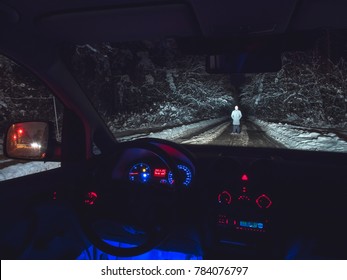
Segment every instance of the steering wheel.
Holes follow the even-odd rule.
[[[94,184],[99,184],[98,190],[100,191],[100,204],[96,203],[91,205],[84,203],[80,205],[79,209],[81,224],[86,236],[93,245],[102,251],[108,254],[120,257],[129,257],[142,254],[156,247],[164,241],[170,232],[170,228],[176,223],[173,211],[178,200],[180,192],[180,185],[183,181],[178,170],[177,164],[172,158],[160,145],[165,145],[173,147],[186,155],[188,154],[183,148],[174,143],[165,140],[150,138],[145,138],[119,144],[120,150],[120,154],[129,149],[140,149],[148,151],[160,158],[171,172],[173,180],[170,184],[170,188],[163,190],[163,186],[150,187],[132,183],[127,180],[116,181],[117,186],[110,186],[109,179],[102,178],[109,176],[114,163],[114,157],[104,165],[102,163],[99,169],[103,175],[91,180]],[[113,245],[105,240],[104,236],[100,234],[91,221],[96,215],[96,220],[108,217],[122,224],[126,224],[128,219],[138,226],[142,227],[144,235],[147,237],[142,243],[132,247],[124,248]],[[87,186],[91,182],[86,182]],[[164,202],[160,200],[164,198]]]

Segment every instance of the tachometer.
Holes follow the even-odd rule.
[[[130,170],[129,173],[129,180],[133,182],[147,183],[150,180],[151,176],[151,170],[148,164],[144,163],[138,163],[134,165],[133,165]]]
[[[180,164],[177,166],[178,171],[182,173],[183,179],[184,177],[182,184],[186,186],[186,187],[190,187],[189,186],[192,180],[192,173],[190,169],[187,166]],[[171,171],[168,174],[168,183],[171,184],[174,182],[173,175]]]

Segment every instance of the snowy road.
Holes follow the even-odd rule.
[[[269,147],[284,148],[284,145],[283,145],[270,137],[260,127],[253,123],[249,121],[245,121],[242,125],[242,129],[240,134],[231,134],[232,128],[231,123],[228,121],[224,123],[210,129],[198,135],[193,136],[191,139],[178,139],[180,143],[189,144],[206,144],[206,143],[214,145],[232,146],[253,147]]]
[[[143,137],[152,137],[164,139],[184,144],[207,144],[229,146],[240,146],[247,147],[245,146],[260,147],[275,147],[284,148],[282,144],[268,136],[264,130],[259,126],[250,121],[245,120],[242,126],[242,130],[240,134],[231,134],[231,124],[229,118],[219,118],[221,119],[208,120],[173,128],[165,129],[164,130],[152,133],[147,133],[144,131],[130,135],[124,136],[118,139],[122,141],[132,140]]]
[[[188,132],[184,138],[174,139],[178,142],[188,144],[210,144],[228,146],[257,147],[272,148],[283,148],[303,150],[342,152],[347,153],[347,130],[337,130],[333,128],[328,128],[322,129],[302,127],[293,125],[278,123],[272,123],[256,120],[244,120],[242,124],[242,130],[240,134],[230,134],[231,130],[231,125],[228,121],[213,127],[208,128],[203,133],[191,135]]]
[[[255,147],[281,148],[296,149],[319,151],[330,151],[347,153],[347,143],[346,139],[347,131],[336,131],[333,129],[324,129],[308,128],[286,124],[278,123],[272,123],[256,120],[243,120],[241,134],[231,134],[231,124],[228,118],[218,118],[220,119],[206,120],[195,123],[170,128],[155,132],[142,130],[127,136],[123,133],[122,137],[116,137],[121,141],[128,141],[143,137],[151,137],[165,139],[184,144],[208,144],[228,146]],[[60,163],[40,162],[33,162],[21,163],[6,159],[0,154],[0,181],[43,171],[59,167]]]

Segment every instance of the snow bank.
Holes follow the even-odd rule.
[[[162,130],[163,131],[147,134],[148,135],[143,134],[139,134],[130,136],[123,137],[116,139],[122,142],[132,140],[143,137],[150,137],[163,139],[170,140],[174,141],[174,140],[185,137],[187,135],[194,134],[210,126],[218,123],[226,119],[225,117],[221,117],[223,118],[219,118],[208,120],[206,120],[187,125],[183,125],[178,127]]]
[[[29,162],[27,163],[19,163],[15,165],[9,166],[0,170],[0,181],[8,180],[14,178],[41,172],[52,169],[60,167],[61,164],[58,162]]]
[[[347,152],[347,142],[340,138],[334,133],[330,132],[322,132],[312,131],[311,129],[302,127],[302,128],[295,126],[286,124],[278,123],[271,123],[259,120],[252,120],[263,129],[268,135],[284,145],[290,149],[298,149],[303,150],[322,151]]]

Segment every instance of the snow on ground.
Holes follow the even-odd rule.
[[[42,162],[34,161],[36,162],[19,163],[0,169],[0,181],[8,180],[11,179],[31,174],[37,173],[56,168],[60,167],[61,164],[58,162]],[[11,159],[2,159],[1,161],[0,159],[0,164],[9,162],[14,161]],[[0,143],[0,155],[4,154],[3,153],[3,150],[2,141]]]
[[[48,170],[60,167],[60,163],[58,162],[40,162],[34,161],[36,162],[20,163],[6,167],[0,170],[0,181],[7,180],[14,178],[23,176]]]
[[[160,132],[147,134],[140,134],[124,137],[117,139],[120,141],[127,141],[136,139],[142,137],[152,137],[170,140],[175,140],[179,138],[185,137],[187,135],[198,132],[200,130],[223,121],[226,118],[216,118],[218,119],[206,120],[191,124],[169,129],[166,129]],[[30,162],[26,163],[21,163],[4,168],[0,170],[0,181],[6,180],[27,175],[40,172],[51,169],[60,167],[60,163],[50,162],[42,163],[44,162]],[[204,133],[207,138],[200,137],[199,144],[206,143],[212,140],[220,134],[223,130],[222,126],[218,126],[220,129],[212,129],[207,137],[208,131]],[[4,160],[7,161],[12,161],[10,160]]]
[[[215,139],[222,134],[229,125],[228,121],[227,123],[223,123],[219,125],[196,136],[195,136],[191,139],[182,141],[182,143],[187,144],[207,144],[211,142]]]
[[[139,134],[118,138],[116,139],[122,142],[132,140],[143,137],[150,137],[164,139],[173,141],[180,138],[183,138],[188,135],[196,133],[201,130],[210,126],[218,123],[226,119],[223,116],[222,118],[218,118],[209,120],[206,120],[187,125],[184,125],[177,127],[163,130],[163,131],[147,134]]]
[[[268,135],[284,145],[290,149],[298,149],[303,150],[322,151],[347,152],[347,142],[340,138],[334,133],[330,132],[323,132],[310,131],[310,129],[302,127],[302,128],[295,126],[286,124],[278,123],[271,123],[259,120],[253,120],[256,124],[260,126]]]
[[[347,142],[338,137],[337,135],[331,132],[313,132],[308,129],[286,124],[277,123],[273,123],[257,120],[252,120],[258,125],[271,137],[291,149],[298,149],[324,151],[347,152]],[[119,138],[119,141],[125,141],[132,140],[143,137],[152,137],[176,141],[188,135],[194,134],[201,130],[206,129],[213,124],[217,124],[226,118],[219,118],[217,119],[207,120],[174,128],[166,129],[160,132],[145,134],[140,134]],[[60,167],[60,163],[52,162],[30,162],[26,163],[21,163],[0,169],[0,181],[14,178],[40,172],[51,169]],[[197,144],[206,144],[211,142],[223,132],[229,124],[224,122],[216,127],[207,130],[200,134],[195,136],[191,139],[182,141],[182,143]]]

